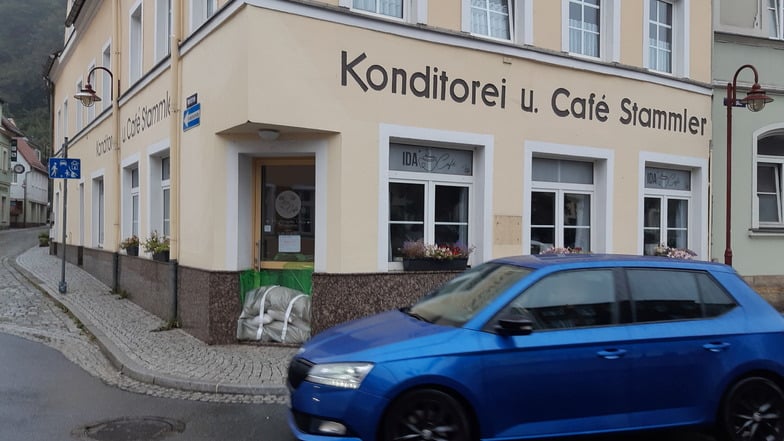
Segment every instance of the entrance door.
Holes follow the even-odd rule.
[[[258,269],[313,268],[315,245],[315,158],[265,158],[256,160],[254,169],[256,186],[255,203],[255,247],[254,266]]]

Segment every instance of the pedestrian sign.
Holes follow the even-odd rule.
[[[49,177],[55,179],[78,179],[81,177],[80,170],[80,159],[64,158],[50,158],[48,166],[49,170]]]

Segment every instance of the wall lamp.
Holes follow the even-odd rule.
[[[95,102],[102,101],[91,85],[90,79],[95,70],[103,70],[109,74],[110,78],[110,84],[113,84],[113,74],[107,67],[97,66],[90,70],[87,76],[87,84],[77,93],[73,96],[85,107],[91,107]],[[113,90],[110,88],[111,99],[113,100]],[[118,84],[118,94],[119,92],[119,82]]]
[[[733,255],[731,247],[731,175],[732,153],[732,107],[745,107],[753,112],[757,112],[763,109],[767,103],[773,102],[773,98],[767,96],[759,84],[758,77],[758,73],[755,67],[749,63],[738,68],[733,77],[732,83],[728,83],[727,88],[727,95],[724,100],[724,104],[727,109],[727,119],[726,123],[727,137],[726,142],[727,148],[726,171],[726,202],[725,239],[726,247],[724,255],[725,264],[732,266],[732,261]],[[746,68],[752,69],[754,76],[754,82],[751,89],[745,98],[737,99],[736,95],[737,87],[737,79],[740,72]]]
[[[267,129],[259,129],[257,133],[260,138],[265,141],[272,141],[277,140],[280,134],[281,133],[277,130]]]

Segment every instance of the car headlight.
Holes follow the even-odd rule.
[[[373,363],[330,363],[328,364],[321,364],[313,366],[307,374],[306,381],[340,388],[355,389],[359,388],[363,380],[372,369]]]

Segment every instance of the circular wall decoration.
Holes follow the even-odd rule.
[[[15,164],[13,168],[14,173],[19,174],[24,173],[25,169],[25,166],[22,164],[17,163],[19,164]]]
[[[301,209],[301,199],[294,191],[286,190],[278,194],[275,201],[275,207],[277,212],[282,218],[289,219],[297,216]]]

